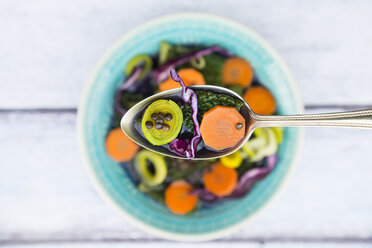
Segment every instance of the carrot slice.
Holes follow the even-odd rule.
[[[205,188],[214,194],[218,196],[225,196],[229,195],[233,192],[237,185],[238,179],[238,175],[237,171],[231,168],[225,167],[222,163],[218,162],[220,163],[215,164],[212,170],[213,171],[208,172],[203,175],[203,179]]]
[[[192,68],[184,68],[186,69],[182,69],[177,72],[184,82],[186,86],[195,85],[206,85],[205,80],[202,73]],[[176,88],[181,87],[179,83],[175,82],[171,77],[159,85],[159,90],[160,92]]]
[[[182,180],[172,182],[165,191],[165,203],[170,210],[174,213],[179,214],[185,214],[193,210],[196,206],[198,199],[199,198],[195,195],[191,195],[189,192],[193,190],[193,186],[188,183],[187,182]]]
[[[268,115],[270,115],[274,113],[276,108],[276,103],[274,98],[270,91],[265,88],[261,86],[255,86],[250,88],[249,88],[244,95],[244,97],[245,101],[249,104],[253,111],[259,114]]]
[[[231,107],[220,106],[216,106],[204,114],[200,127],[201,134],[204,142],[207,146],[216,150],[222,150],[231,147],[235,146],[244,136],[245,132],[245,119],[235,108]]]
[[[106,150],[109,156],[113,159],[118,162],[123,162],[131,160],[134,156],[138,150],[138,145],[125,135],[121,129],[122,128],[116,128],[112,130],[111,130],[108,135],[106,139]]]
[[[253,69],[249,62],[242,58],[238,57],[234,57],[226,60],[223,67],[222,74],[222,80],[225,85],[240,85],[244,87],[245,87],[249,86],[252,82],[253,77],[254,73]]]

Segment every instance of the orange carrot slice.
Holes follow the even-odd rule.
[[[177,72],[184,82],[186,86],[195,85],[206,85],[205,80],[202,74],[198,71],[192,68],[184,68],[186,69],[182,69]],[[165,81],[159,85],[159,90],[160,92],[176,88],[181,87],[179,83],[175,82],[172,78],[170,78]]]
[[[265,88],[261,86],[255,86],[250,88],[249,88],[244,95],[244,97],[245,101],[249,104],[253,111],[259,114],[268,115],[270,115],[274,113],[276,108],[276,103],[274,98],[270,91]]]
[[[245,119],[235,108],[231,107],[220,106],[216,106],[204,114],[200,127],[202,138],[205,144],[206,145],[216,150],[222,150],[231,147],[235,146],[244,136],[245,132]]]
[[[179,180],[179,181],[175,181],[170,184],[165,191],[165,203],[170,210],[174,213],[179,214],[185,214],[193,210],[196,206],[198,199],[198,197],[189,193],[193,190],[193,186],[186,182],[187,181]]]
[[[131,160],[137,152],[139,147],[136,143],[135,143],[125,135],[121,129],[122,128],[114,128],[116,129],[111,130],[108,135],[106,139],[106,150],[109,156],[113,159],[118,162],[123,162]]]
[[[203,177],[204,184],[205,188],[211,192],[212,193],[218,196],[225,196],[229,195],[233,192],[237,185],[238,179],[238,175],[237,171],[231,168],[229,168],[223,165],[223,164],[219,162],[219,163],[215,164],[211,171],[204,174]]]
[[[252,82],[253,77],[254,73],[253,69],[249,63],[249,62],[239,57],[234,57],[226,60],[223,67],[222,76],[222,80],[225,85],[241,85],[242,87],[246,87],[250,85]]]

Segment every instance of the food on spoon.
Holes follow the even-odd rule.
[[[241,100],[230,96],[225,94],[204,90],[195,90],[198,100],[198,119],[199,123],[201,122],[204,114],[208,111],[217,106],[222,106],[233,107],[239,111],[244,104]],[[190,105],[185,105],[183,109],[185,127],[193,131],[193,123],[191,118],[192,112]]]
[[[163,145],[168,143],[175,139],[178,135],[182,127],[183,120],[183,116],[182,111],[178,105],[174,101],[161,99],[154,102],[149,105],[146,110],[142,118],[141,123],[141,128],[144,135],[149,142],[154,145]],[[164,117],[167,116],[167,118]]]
[[[202,120],[200,129],[202,137],[204,142],[207,146],[216,150],[222,150],[233,147],[244,137],[245,131],[245,119],[235,108],[231,107],[220,106],[216,106],[210,110],[205,113]]]
[[[115,113],[106,140],[106,146],[107,154],[121,166],[138,190],[160,204],[166,206],[172,214],[193,214],[193,210],[210,208],[222,201],[228,201],[247,195],[256,182],[261,180],[273,170],[278,160],[277,152],[286,132],[281,129],[275,128],[264,128],[258,129],[253,133],[252,137],[241,149],[230,155],[214,160],[200,160],[196,161],[171,158],[160,155],[139,147],[120,130],[119,123],[120,119],[127,110],[143,99],[158,92],[166,81],[171,82],[171,86],[181,87],[179,81],[183,81],[187,87],[190,81],[194,84],[209,84],[226,87],[241,95],[255,93],[248,99],[257,98],[254,102],[261,100],[267,101],[265,95],[251,91],[255,87],[263,87],[259,77],[254,77],[254,71],[250,63],[242,58],[234,56],[228,51],[218,46],[183,45],[173,44],[163,41],[157,54],[141,54],[133,57],[128,63],[124,69],[126,79],[116,92],[114,105]],[[184,98],[181,94],[171,99],[161,99],[165,101],[171,100],[177,107],[170,103],[161,104],[147,116],[143,124],[142,119],[146,110],[139,114],[140,122],[135,124],[138,131],[142,132],[142,128],[155,143],[174,139],[160,147],[176,152],[185,157],[191,157],[199,152],[216,150],[204,144],[200,126],[206,113],[216,107],[230,107],[239,112],[244,102],[232,96],[206,90],[193,89],[189,91],[186,87]],[[171,79],[170,69],[174,69],[179,73]],[[180,118],[182,117],[180,132],[176,131]],[[207,129],[207,140],[211,137]],[[237,127],[244,129],[243,123]],[[275,107],[271,108],[270,112],[275,111]]]
[[[199,141],[204,141],[205,147],[218,151],[235,147],[244,136],[245,132],[245,119],[238,111],[244,103],[240,100],[222,93],[217,94],[210,91],[201,90],[198,96],[195,90],[187,87],[181,78],[173,68],[170,72],[172,80],[180,84],[182,88],[181,94],[170,95],[165,99],[158,100],[150,104],[147,108],[141,120],[142,126],[142,131],[146,139],[153,145],[162,145],[170,143],[169,148],[175,154],[189,158],[194,158],[203,147],[198,147]],[[184,138],[190,136],[188,131],[180,132],[183,120],[187,121],[187,125],[191,121],[193,133],[191,138]],[[180,102],[181,100],[190,106],[191,110],[190,114],[183,113],[180,108],[174,101]],[[159,111],[171,111],[172,111],[180,121],[173,124],[176,120],[167,121],[164,114]],[[198,115],[199,115],[199,109],[203,109],[201,124],[200,126]],[[202,106],[200,100],[204,98],[208,100]],[[231,104],[235,107],[222,106]]]

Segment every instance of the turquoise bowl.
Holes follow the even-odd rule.
[[[291,114],[303,112],[303,108],[297,88],[287,67],[276,51],[261,37],[247,27],[227,19],[209,14],[195,13],[180,13],[161,17],[146,23],[125,34],[115,43],[108,50],[95,67],[87,84],[78,112],[78,130],[80,146],[85,163],[96,187],[103,197],[107,200],[132,223],[146,231],[166,239],[185,241],[201,241],[219,238],[229,234],[244,226],[248,220],[252,219],[276,194],[294,167],[296,163],[302,141],[302,130],[294,128],[285,128],[284,141],[279,150],[279,161],[274,171],[267,177],[255,185],[251,192],[241,199],[224,202],[212,208],[196,210],[192,215],[181,216],[173,214],[163,205],[147,197],[136,189],[134,185],[119,165],[107,156],[104,142],[113,114],[113,105],[114,93],[124,79],[123,71],[129,60],[137,54],[151,54],[156,53],[162,40],[179,44],[195,44],[212,45],[217,44],[242,57],[251,62],[259,79],[274,95],[277,100],[277,109],[280,114]]]

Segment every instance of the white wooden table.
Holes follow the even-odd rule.
[[[73,0],[69,1],[15,0],[0,0],[0,246],[11,247],[112,247],[190,247],[190,245],[168,242],[144,233],[123,219],[97,195],[83,168],[76,141],[76,108],[89,71],[103,51],[118,37],[136,25],[157,16],[172,12],[189,11],[204,11],[229,17],[254,29],[270,41],[284,57],[296,78],[308,112],[323,112],[372,107],[372,1],[356,0],[352,1],[332,0],[299,1],[295,0],[250,1],[222,1],[195,0],[181,1],[167,0],[157,1],[147,0],[125,1],[116,0],[94,1]],[[299,247],[372,247],[372,132],[363,129],[307,129],[303,152],[298,168],[281,194],[261,215],[242,230],[224,239],[208,243],[192,245],[196,247]]]

